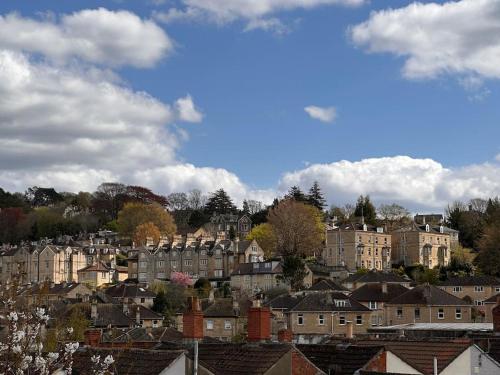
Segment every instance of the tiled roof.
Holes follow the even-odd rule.
[[[387,303],[402,305],[408,304],[415,305],[453,306],[460,305],[470,305],[469,303],[438,288],[432,285],[424,284],[416,287],[396,297]]]
[[[440,283],[439,286],[500,286],[500,280],[492,276],[481,275],[479,276],[472,276],[454,277]]]
[[[97,304],[97,318],[94,322],[91,318],[91,303],[79,303],[68,307],[66,311],[65,316],[69,316],[73,308],[80,308],[83,312],[88,320],[92,322],[93,327],[106,327],[110,326],[117,327],[128,327],[135,324],[135,320],[133,320],[124,314],[121,306],[119,305],[103,303],[104,304]]]
[[[185,352],[182,350],[160,350],[126,349],[115,350],[117,349],[91,348],[84,348],[77,351],[73,356],[73,374],[78,375],[88,374],[89,368],[91,362],[90,358],[94,355],[100,355],[102,360],[108,355],[112,355],[114,362],[112,366],[112,372],[115,374],[140,375],[157,375],[167,368]]]
[[[257,375],[265,373],[287,353],[292,349],[291,345],[285,344],[262,344],[258,345],[242,344],[200,344],[198,349],[200,366],[201,365],[213,373],[219,375]],[[188,354],[192,357],[192,351]]]
[[[163,316],[141,305],[135,305],[131,307],[130,315],[134,320],[136,315],[137,310],[139,310],[140,317],[141,319],[154,320],[159,320],[163,319]]]
[[[321,280],[314,284],[309,288],[308,287],[307,291],[347,291],[347,289],[342,286],[341,286],[330,280]]]
[[[340,375],[352,375],[358,370],[362,368],[374,357],[383,350],[383,346],[357,346],[349,345],[345,346],[341,345],[296,345],[296,348],[300,351],[315,365],[327,374],[334,370],[333,373]]]
[[[335,292],[331,293],[314,293],[306,295],[301,301],[289,310],[294,312],[311,311],[357,311],[361,312],[370,311],[369,309],[353,299],[340,292]],[[343,303],[336,303],[341,301],[345,301],[345,307]]]
[[[130,342],[159,342],[163,341],[178,342],[182,342],[183,336],[182,332],[170,327],[147,328],[139,327],[134,327],[136,328],[129,329],[118,335],[114,331],[110,331],[103,334],[102,341],[107,342],[123,343]]]
[[[288,310],[292,308],[298,304],[305,297],[302,295],[298,295],[282,294],[269,301],[265,303],[265,306],[269,306],[273,309],[281,309]]]
[[[147,297],[151,298],[157,296],[153,292],[146,289],[146,288],[136,284],[131,284],[122,283],[115,285],[106,289],[105,293],[110,296],[116,298],[130,298],[143,297]]]
[[[352,292],[351,297],[356,300],[362,302],[367,302],[371,301],[380,302],[387,302],[404,293],[410,290],[400,284],[394,283],[390,283],[386,284],[387,288],[387,292],[383,293],[383,288],[382,284],[369,283],[364,285]]]
[[[42,292],[48,295],[64,295],[81,285],[85,287],[88,291],[90,295],[91,290],[87,288],[84,284],[76,283],[63,283],[55,284],[51,285],[50,283],[40,283],[34,285],[31,287],[26,289],[22,294],[34,294]]]
[[[498,293],[494,295],[484,301],[484,303],[497,303],[499,296],[500,298],[500,293]]]
[[[231,276],[236,275],[242,275],[265,274],[278,274],[282,273],[282,266],[277,262],[261,262],[257,263],[242,263],[237,266],[231,275]]]
[[[379,283],[383,282],[392,283],[409,283],[410,279],[399,276],[392,272],[380,272],[372,270],[364,274],[355,274],[351,275],[342,281],[342,283],[358,282],[359,283]]]
[[[471,345],[471,340],[451,340],[449,341],[393,341],[384,343],[385,349],[398,357],[412,367],[426,375],[433,375],[434,358],[437,358],[438,374],[451,363],[456,358]]]

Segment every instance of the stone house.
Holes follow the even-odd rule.
[[[3,284],[12,282],[15,277],[21,285],[27,284],[31,281],[32,277],[31,261],[32,255],[30,249],[27,247],[21,246],[23,247],[12,247],[0,252],[0,283]]]
[[[114,280],[114,270],[101,261],[98,261],[98,263],[90,265],[81,269],[77,271],[78,277],[78,282],[88,285],[93,289],[105,284],[111,284]]]
[[[252,222],[249,216],[245,214],[240,216],[233,214],[214,215],[210,219],[210,225],[213,231],[212,235],[214,236],[224,234],[225,238],[230,238],[231,232],[233,232],[238,238],[242,240],[246,238],[250,232],[252,228]]]
[[[134,303],[149,308],[153,306],[154,300],[156,297],[155,293],[154,293],[143,286],[139,284],[120,283],[107,288],[105,291],[106,296],[113,299],[114,301],[122,304],[127,303]]]
[[[252,295],[260,291],[265,291],[276,288],[288,288],[288,286],[278,279],[281,274],[282,276],[282,267],[280,261],[266,261],[268,262],[248,263],[239,264],[231,274],[230,282],[231,288],[239,290],[248,295]]]
[[[31,259],[31,282],[41,282],[47,280],[57,283],[66,282],[76,282],[78,279],[77,271],[87,265],[86,259],[81,248],[77,248],[69,246],[63,246],[48,245],[37,248],[33,251]]]
[[[242,336],[246,333],[247,315],[248,308],[251,306],[251,302],[247,300],[240,302],[232,298],[216,298],[203,310],[204,324],[204,336],[209,337],[216,338],[223,341],[229,341],[236,336]]]
[[[387,270],[391,270],[391,235],[384,232],[384,228],[364,224],[351,223],[332,228],[326,229],[326,234],[325,247],[323,251],[322,257],[328,266],[345,266],[351,272],[361,269]]]
[[[92,291],[85,284],[79,283],[67,283],[65,282],[57,284],[49,282],[44,282],[42,283],[34,284],[24,288],[18,296],[21,301],[28,306],[35,304],[41,304],[47,306],[55,302],[63,300],[88,300],[92,293]]]
[[[334,335],[351,337],[356,334],[365,333],[370,326],[371,318],[371,310],[360,303],[341,292],[329,292],[325,293],[311,293],[304,296],[297,304],[286,311],[285,314],[287,322],[287,326],[293,333],[296,340],[300,341],[300,337],[329,336]]]
[[[485,301],[497,294],[500,293],[500,280],[491,276],[467,276],[463,277],[454,277],[440,283],[439,283],[438,287],[447,292],[459,298],[464,299],[475,305],[476,310],[480,311],[483,316],[485,315]]]
[[[408,266],[417,264],[421,264],[427,268],[432,268],[439,265],[448,265],[451,259],[451,235],[450,229],[440,225],[433,225],[427,224],[419,225],[413,222],[410,226],[398,229],[392,232],[393,242],[393,254],[392,259],[394,263],[400,263]]]
[[[387,320],[385,314],[385,304],[400,295],[408,291],[409,289],[397,283],[387,283],[373,283],[365,284],[352,292],[351,297],[352,298],[368,308],[372,311],[370,325],[372,326],[378,326],[387,325]]]
[[[473,321],[472,312],[472,305],[463,300],[436,287],[428,284],[422,284],[396,297],[385,304],[385,311],[386,321],[388,325],[395,325],[409,323],[470,323]]]

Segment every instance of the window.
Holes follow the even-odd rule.
[[[500,292],[500,287],[495,287],[495,292],[498,292],[496,293]]]
[[[344,325],[346,324],[346,320],[345,316],[339,316],[339,325]]]
[[[378,317],[374,315],[372,315],[371,318],[371,324],[372,326],[376,326],[378,322]]]
[[[202,256],[206,256],[207,253],[206,250],[201,250],[200,255]]]
[[[304,319],[303,314],[298,314],[297,317],[297,325],[303,325],[304,323]]]
[[[200,265],[207,265],[208,263],[208,259],[200,259]]]
[[[455,314],[455,318],[458,319],[462,319],[462,313],[461,308],[456,308]]]
[[[175,260],[173,260],[169,263],[171,263],[171,267],[176,268],[177,266],[177,261]]]
[[[159,268],[164,267],[164,261],[158,261],[157,263]]]
[[[439,308],[438,310],[438,314],[437,315],[438,319],[444,319],[444,310],[443,308]]]
[[[474,289],[475,292],[484,292],[484,287],[482,286],[475,286]]]
[[[201,277],[206,277],[207,275],[207,271],[205,270],[201,270],[200,269],[199,274]]]
[[[401,319],[402,317],[403,319],[403,311],[402,307],[397,307],[397,313],[396,311],[397,318]]]
[[[186,251],[185,253],[185,257],[189,257],[187,258],[191,257],[191,251]]]
[[[453,286],[453,291],[454,293],[461,292],[462,292],[463,288],[460,286],[455,286],[454,288]]]
[[[214,272],[214,276],[217,277],[223,277],[223,270],[215,270]]]
[[[420,320],[421,315],[420,314],[420,308],[415,308],[414,310],[414,314],[415,320]]]
[[[224,329],[227,330],[231,330],[232,328],[232,326],[231,321],[227,320],[225,320],[224,323]]]
[[[206,329],[209,330],[213,330],[214,326],[214,324],[213,320],[207,320],[206,325]]]
[[[474,303],[476,306],[482,306],[484,305],[484,301],[480,300],[475,300]]]
[[[220,268],[222,268],[222,258],[217,258],[219,259],[215,259],[215,267]]]
[[[147,268],[147,263],[146,261],[142,261],[139,263],[139,267],[142,268]]]
[[[347,305],[347,300],[336,300],[338,299],[334,300],[336,308],[337,307],[346,307]]]
[[[139,280],[146,280],[147,276],[147,274],[145,273],[139,273]]]
[[[369,304],[369,308],[372,310],[376,310],[377,308],[377,302],[375,301],[370,301]]]
[[[101,272],[101,278],[106,278],[107,277],[107,273],[105,272]]]
[[[190,259],[185,259],[184,261],[184,265],[187,266],[192,266],[192,260]]]
[[[153,320],[153,327],[157,327],[158,325],[158,320]]]
[[[325,323],[324,315],[323,314],[319,314],[318,317],[318,324],[320,325],[324,325]]]
[[[363,324],[363,320],[362,315],[357,315],[356,318],[356,325],[361,325]]]
[[[141,303],[145,303],[145,298],[141,298],[140,301]]]

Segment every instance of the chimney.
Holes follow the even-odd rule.
[[[209,295],[208,299],[210,304],[214,303],[215,301],[214,291],[215,290],[211,289],[210,288]]]
[[[500,296],[497,296],[497,302],[496,306],[492,309],[493,327],[494,334],[496,335],[500,335]]]
[[[97,302],[93,301],[91,304],[91,319],[94,323],[97,320],[98,316],[97,306]]]
[[[258,299],[253,301],[253,306],[249,308],[248,315],[248,329],[247,340],[250,342],[257,342],[269,340],[271,335],[271,313],[269,307],[261,307],[261,301]]]
[[[383,282],[381,283],[382,287],[382,292],[383,294],[387,294],[388,292],[388,287],[387,282]]]
[[[348,321],[347,323],[346,321],[346,338],[351,339],[352,339],[354,335],[353,332],[353,323],[352,321]]]
[[[188,300],[188,307],[187,311],[183,315],[183,336],[185,340],[191,341],[195,341],[203,339],[204,335],[203,330],[204,319],[203,321],[203,314],[200,307],[199,301],[197,297],[190,297]]]
[[[85,345],[92,347],[98,347],[100,346],[101,338],[101,330],[99,329],[87,329],[84,333],[84,341]]]
[[[141,326],[141,317],[140,312],[140,308],[139,304],[136,308],[135,315],[136,325]]]
[[[281,342],[292,343],[294,335],[292,330],[290,329],[282,329],[278,331],[278,341]]]

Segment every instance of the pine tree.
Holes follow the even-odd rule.
[[[355,210],[354,216],[359,218],[363,218],[365,223],[374,225],[376,222],[376,210],[374,205],[372,204],[368,195],[365,197],[361,195],[358,199]]]
[[[309,191],[307,198],[309,204],[317,208],[321,211],[323,211],[323,209],[326,205],[326,201],[321,190],[317,181],[315,181]]]
[[[289,190],[287,194],[286,193],[285,198],[292,199],[298,202],[308,203],[308,199],[298,186],[292,186]]]
[[[215,192],[211,194],[205,206],[205,212],[210,215],[215,214],[213,213],[220,214],[225,214],[234,213],[236,210],[236,208],[228,194],[222,189],[220,189]]]

